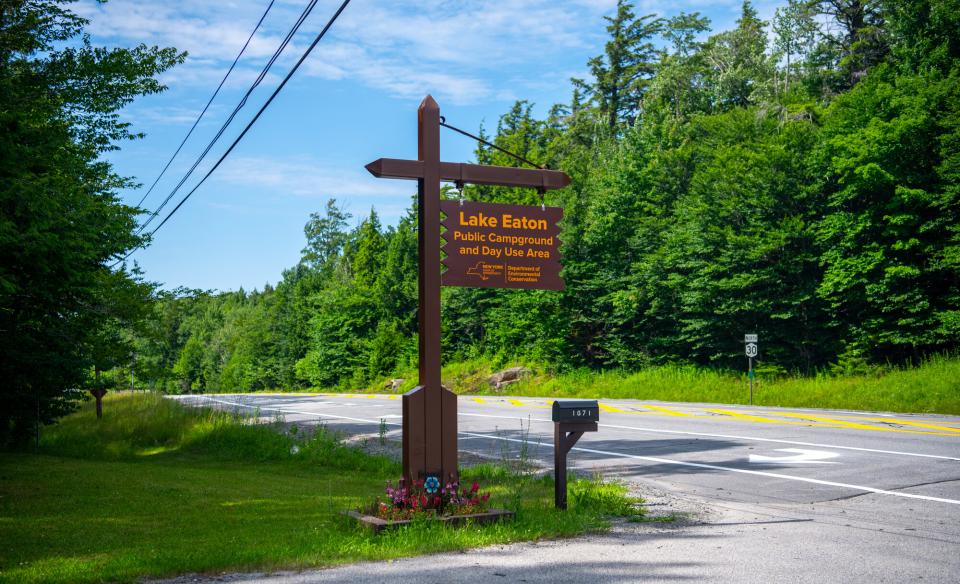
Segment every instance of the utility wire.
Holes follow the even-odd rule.
[[[160,212],[186,182],[233,121],[238,113],[246,104],[250,96],[263,80],[278,58],[285,49],[316,5],[319,0],[310,0],[295,23],[287,33],[285,37],[263,68],[258,76],[245,93],[221,127],[186,173],[167,196],[160,205],[138,229],[136,235],[142,233],[151,222],[158,216]]]
[[[318,34],[310,45],[287,74],[265,103],[261,107],[239,135],[201,180],[186,195],[150,234],[151,237],[159,231],[193,194],[213,173],[234,149],[269,106],[332,26],[337,19],[352,0],[344,0],[337,10]],[[124,259],[134,252],[138,248],[134,248]]]
[[[176,150],[167,162],[153,183],[137,204],[139,208],[157,185],[194,131],[223,86],[247,48],[255,34],[262,24],[275,2],[275,0],[270,0],[269,4],[246,41],[212,95],[204,107],[188,132]]]
[[[486,140],[449,124],[447,124],[445,119],[442,115],[440,118],[440,125],[477,141],[478,142],[495,149],[514,158],[519,161],[538,169],[545,170],[548,168],[544,165],[539,165],[525,158]]]

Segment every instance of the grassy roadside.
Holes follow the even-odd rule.
[[[537,364],[511,363],[503,366],[525,365],[533,371],[533,376],[498,390],[491,387],[486,380],[495,371],[489,360],[476,359],[444,366],[443,382],[458,394],[627,399],[734,404],[748,404],[749,394],[746,375],[689,366],[671,365],[647,368],[637,372],[577,370],[555,375]],[[960,414],[960,358],[934,357],[916,367],[878,369],[871,374],[836,376],[824,374],[810,377],[758,373],[755,381],[754,404],[769,406],[847,409],[898,412]],[[410,370],[398,392],[409,391],[415,384],[416,372]],[[375,384],[364,389],[370,392],[385,392],[383,385]]]
[[[563,514],[552,509],[552,483],[547,479],[534,479],[487,466],[464,471],[464,479],[478,478],[496,506],[515,509],[518,519],[501,524],[457,529],[425,522],[376,537],[340,515],[340,511],[370,502],[399,471],[396,463],[341,446],[333,435],[322,431],[313,436],[285,433],[224,414],[187,408],[152,395],[112,396],[105,402],[105,418],[98,424],[89,406],[46,431],[41,454],[0,453],[0,575],[0,582],[131,582],[145,576],[163,577],[182,573],[310,567],[463,549],[496,543],[568,536],[606,527],[609,516],[637,513],[623,486],[595,481],[579,481],[571,487],[571,510]]]

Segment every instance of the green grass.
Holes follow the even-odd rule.
[[[322,427],[311,433],[283,432],[278,425],[252,423],[250,418],[212,409],[185,408],[178,403],[155,394],[114,394],[104,397],[104,419],[98,422],[93,418],[93,407],[91,403],[79,413],[65,418],[56,425],[43,430],[42,453],[60,456],[113,460],[140,460],[177,454],[184,458],[207,460],[275,461],[298,465],[321,465],[346,470],[361,469],[395,474],[399,473],[399,466],[389,459],[369,456],[339,444],[337,437]],[[295,455],[290,450],[295,444],[298,450]]]
[[[607,527],[609,515],[637,516],[641,513],[622,485],[595,480],[571,483],[571,509],[565,513],[552,510],[552,481],[519,475],[490,464],[463,471],[464,480],[479,479],[494,505],[517,511],[516,520],[493,525],[456,528],[422,521],[377,537],[341,515],[341,511],[370,503],[400,471],[394,461],[369,456],[341,445],[330,432],[294,434],[222,413],[189,409],[152,395],[113,396],[104,403],[104,419],[97,423],[90,405],[45,431],[41,454],[0,453],[0,582],[131,582],[145,576],[161,577],[184,573],[299,568],[440,552],[514,541],[569,536]],[[291,454],[294,443],[301,451]]]
[[[580,370],[556,374],[541,366],[527,363],[511,363],[504,366],[526,365],[535,372],[531,377],[495,391],[485,381],[494,371],[489,360],[475,359],[445,366],[443,370],[444,383],[459,394],[626,399],[733,404],[747,404],[749,399],[748,381],[745,374],[691,366],[669,365],[647,368],[636,372]],[[902,368],[888,367],[878,368],[870,374],[799,376],[758,372],[755,380],[754,404],[770,406],[848,409],[899,412],[960,414],[960,357],[933,357],[916,367]],[[417,373],[409,372],[408,379],[398,391],[406,391],[413,387]],[[382,392],[382,387],[378,384],[367,387],[366,391]]]

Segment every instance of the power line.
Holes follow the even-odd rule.
[[[176,150],[167,162],[153,183],[137,204],[136,206],[140,207],[156,186],[161,179],[194,131],[223,86],[247,48],[255,34],[262,24],[275,2],[275,0],[270,0],[269,4],[246,41],[217,87],[188,132]]]
[[[151,237],[157,233],[193,194],[212,174],[222,163],[247,133],[265,111],[322,39],[348,5],[351,0],[344,0],[337,10],[318,34],[310,45],[287,74],[271,95],[229,147],[206,174],[202,178],[150,234]],[[134,252],[138,248],[134,248],[124,259]]]
[[[160,212],[186,182],[233,121],[238,113],[246,104],[248,99],[252,93],[259,85],[302,25],[312,12],[318,0],[310,0],[294,24],[285,36],[283,40],[263,68],[258,76],[245,93],[226,120],[185,174],[163,201],[151,214],[149,218],[138,228],[136,235],[142,233],[151,222],[158,216]]]

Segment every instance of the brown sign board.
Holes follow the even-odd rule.
[[[459,201],[441,201],[440,209],[446,216],[442,223],[446,230],[442,237],[446,240],[442,249],[447,254],[443,262],[447,269],[442,276],[442,285],[451,286],[562,290],[565,284],[560,276],[559,225],[563,212],[561,208]]]

